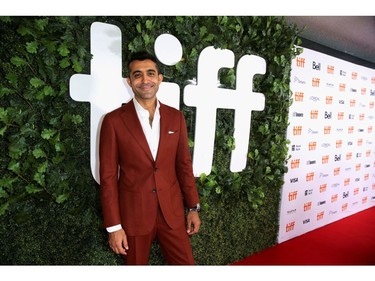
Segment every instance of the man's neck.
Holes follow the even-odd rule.
[[[157,103],[157,99],[156,98],[148,100],[139,99],[135,97],[135,98],[137,101],[142,107],[143,108],[149,112],[149,122],[152,127],[152,123],[154,116],[155,112]]]

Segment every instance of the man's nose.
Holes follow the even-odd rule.
[[[142,83],[146,83],[147,81],[147,75],[142,75],[141,80]]]

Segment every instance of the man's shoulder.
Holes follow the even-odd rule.
[[[132,101],[130,101],[126,103],[122,103],[121,106],[120,106],[105,114],[107,116],[115,116],[120,115],[130,107],[132,103]]]
[[[173,107],[168,105],[161,102],[160,103],[160,109],[163,111],[167,112],[171,114],[176,114],[178,115],[183,113],[179,110]]]

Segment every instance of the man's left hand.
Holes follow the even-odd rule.
[[[188,235],[192,235],[198,233],[201,223],[201,221],[199,217],[199,213],[196,211],[189,211],[187,215],[187,231]]]

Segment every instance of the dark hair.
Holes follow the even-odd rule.
[[[157,58],[153,55],[152,54],[147,52],[148,51],[139,51],[131,54],[127,65],[128,71],[130,70],[130,64],[134,61],[140,61],[149,60],[153,61],[156,65],[156,67],[159,74],[160,72],[160,68],[158,64]]]

